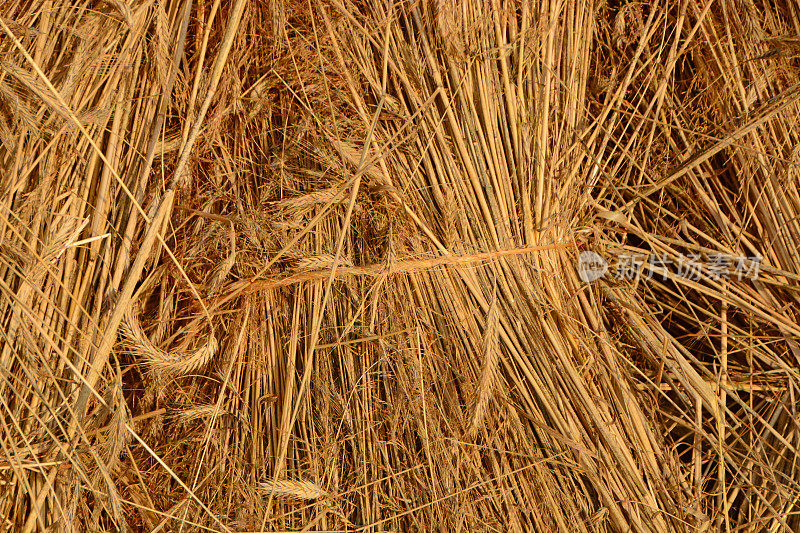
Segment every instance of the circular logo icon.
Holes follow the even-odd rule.
[[[578,273],[581,280],[587,283],[590,283],[604,276],[608,269],[608,262],[595,251],[582,251],[579,257]]]

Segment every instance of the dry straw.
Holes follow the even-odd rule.
[[[0,2],[0,317],[0,531],[352,531],[787,532],[800,530],[797,411],[800,380],[800,210],[798,5],[781,1],[573,2],[321,0],[279,2],[174,0],[82,2]],[[610,262],[606,275],[588,284],[578,278],[577,256],[588,249]],[[739,257],[760,257],[758,277],[731,271]],[[643,266],[638,277],[620,264],[633,258]],[[705,266],[686,272],[688,257]]]
[[[185,375],[193,372],[205,366],[216,354],[219,348],[218,342],[213,335],[209,335],[206,341],[192,351],[185,354],[179,354],[169,353],[159,348],[151,342],[142,329],[139,320],[131,310],[124,316],[121,326],[121,333],[125,341],[124,346],[135,358],[151,367],[154,371],[174,375]]]
[[[260,483],[259,486],[262,491],[273,493],[276,497],[297,500],[301,500],[312,501],[327,497],[327,493],[317,485],[311,482],[306,481],[284,480],[277,480],[273,481]]]

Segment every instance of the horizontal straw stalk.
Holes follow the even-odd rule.
[[[800,272],[799,5],[790,1],[575,2],[439,1],[427,2],[122,0],[74,2],[3,2],[0,12],[0,496],[0,531],[795,531],[800,529],[797,410],[800,358]],[[584,251],[609,270],[589,283],[578,261]]]

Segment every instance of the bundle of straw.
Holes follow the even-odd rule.
[[[284,2],[164,0],[6,1],[0,8],[0,327],[0,531],[795,531],[800,529],[797,410],[800,361],[800,161],[798,4],[786,1],[572,2],[318,0]]]

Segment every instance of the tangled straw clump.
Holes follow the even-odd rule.
[[[794,531],[800,528],[797,406],[800,360],[800,183],[798,5],[789,1],[734,0],[669,2],[414,2],[93,1],[5,2],[0,9],[0,327],[0,531],[686,531]],[[608,262],[610,270],[590,283],[580,280],[578,258],[586,250]]]

